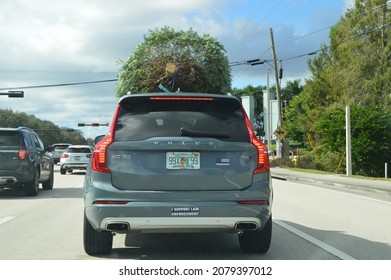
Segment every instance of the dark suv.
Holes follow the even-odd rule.
[[[27,196],[37,196],[39,189],[39,182],[44,190],[52,190],[54,181],[53,160],[50,153],[45,149],[42,141],[34,130],[23,127],[18,128],[0,128],[0,188],[23,187]]]
[[[272,231],[272,188],[267,148],[256,136],[239,99],[226,95],[191,93],[151,93],[145,94],[128,95],[120,99],[108,134],[96,144],[92,159],[86,173],[84,184],[84,249],[88,255],[110,254],[114,233],[140,232],[145,233],[155,232],[170,233],[205,232],[226,232],[238,234],[240,247],[244,252],[257,253],[266,253],[270,246]]]

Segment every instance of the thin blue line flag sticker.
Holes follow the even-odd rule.
[[[230,159],[228,158],[216,158],[216,166],[229,166],[230,164]]]

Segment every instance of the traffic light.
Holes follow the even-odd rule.
[[[105,126],[109,126],[109,123],[78,123],[78,127],[93,126],[91,127]]]
[[[0,95],[6,95],[10,98],[23,98],[24,96],[24,91],[9,91],[5,93],[0,93]]]
[[[247,60],[246,63],[252,66],[262,64],[264,64],[264,61],[259,59],[255,59],[251,60]]]
[[[280,68],[279,71],[279,79],[282,79],[283,75],[283,68]]]

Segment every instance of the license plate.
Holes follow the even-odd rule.
[[[166,168],[169,169],[200,169],[200,153],[198,152],[167,152],[166,155]]]
[[[80,159],[80,156],[74,156],[73,159],[77,161],[81,160]]]

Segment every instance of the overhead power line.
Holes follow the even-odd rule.
[[[117,79],[110,79],[106,80],[90,81],[80,82],[68,83],[54,84],[44,85],[28,86],[12,87],[4,88],[0,88],[0,90],[5,90],[24,89],[45,88],[53,87],[72,86],[77,85],[94,84],[101,83],[114,82],[119,80]]]
[[[0,88],[0,90],[14,90],[25,89],[44,88],[55,87],[70,86],[101,83],[114,82],[118,81],[118,79],[110,79],[106,80],[91,81],[68,83],[54,84],[44,85],[26,86],[14,87]],[[252,66],[260,64],[268,63],[274,61],[271,59],[267,59],[258,58],[254,59],[240,61],[230,62],[228,66],[232,66],[247,65]],[[373,32],[385,27],[391,25],[391,22],[389,22],[366,32],[360,34],[344,40],[336,45],[337,46],[342,44]],[[295,59],[307,56],[315,55],[322,50],[320,49],[313,51],[286,58],[280,59],[277,61],[290,60]],[[332,25],[312,32],[296,38],[279,44],[277,46],[285,44],[301,38],[306,37],[325,30],[336,25]],[[391,4],[391,1],[387,1],[386,3],[382,4],[360,14],[355,16],[356,17],[369,13],[386,5]],[[5,70],[0,69],[0,71],[19,71],[17,70]],[[268,48],[264,53],[265,53],[272,48]],[[326,50],[330,48],[330,46],[326,46]],[[44,72],[43,70],[38,72]]]

